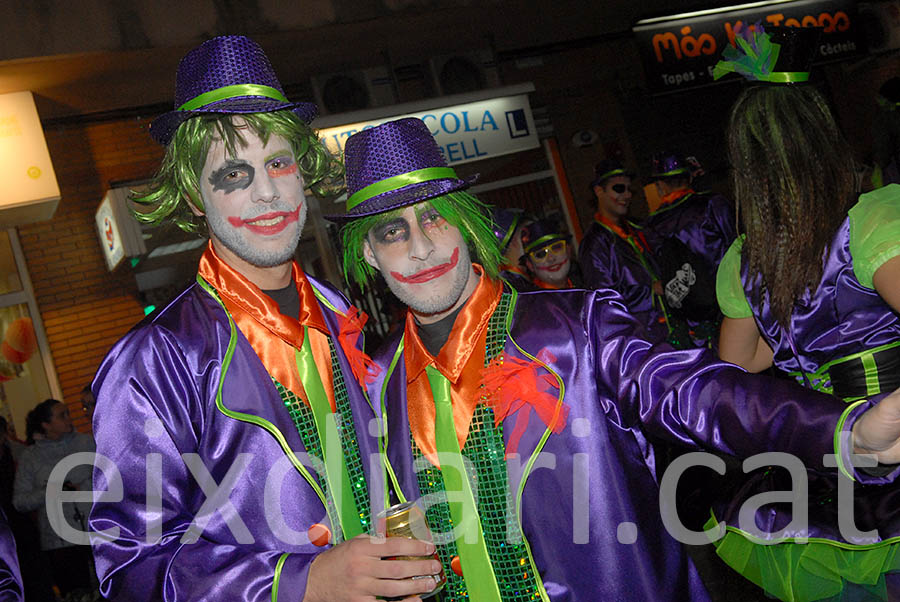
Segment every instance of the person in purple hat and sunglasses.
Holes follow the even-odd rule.
[[[570,235],[556,220],[544,218],[533,222],[524,228],[521,236],[524,252],[521,261],[526,267],[536,288],[550,290],[573,288],[579,285],[580,281],[574,261]]]
[[[288,101],[262,48],[244,36],[224,36],[209,40],[187,54],[178,67],[175,109],[154,120],[149,133],[167,149],[161,169],[147,188],[134,194],[140,220],[154,224],[169,220],[186,229],[207,232],[210,240],[193,285],[132,329],[107,355],[92,386],[97,400],[94,434],[100,456],[93,479],[97,495],[90,519],[98,575],[104,598],[131,602],[208,600],[305,601],[374,600],[376,596],[412,596],[434,589],[439,568],[431,543],[370,537],[381,487],[369,486],[378,449],[375,413],[360,385],[373,377],[371,361],[362,351],[361,330],[365,318],[333,287],[304,274],[294,257],[308,209],[304,188],[318,192],[342,171],[308,126],[317,109],[310,103]],[[384,560],[396,556],[423,557],[412,560]]]
[[[608,289],[518,293],[497,278],[501,257],[486,206],[464,191],[469,184],[447,166],[424,121],[407,117],[358,132],[346,140],[347,211],[328,218],[341,224],[345,275],[365,287],[380,273],[393,293],[409,306],[405,325],[373,358],[383,369],[368,389],[384,418],[385,471],[397,500],[419,502],[424,508],[448,577],[440,598],[445,601],[511,602],[537,599],[549,602],[600,600],[676,601],[709,599],[694,568],[677,541],[706,541],[705,533],[680,531],[659,488],[647,432],[684,445],[704,446],[744,457],[772,450],[789,451],[807,465],[822,468],[823,454],[837,453],[842,466],[853,471],[849,451],[875,451],[883,463],[900,461],[900,392],[850,409],[837,399],[788,382],[747,373],[702,349],[678,350],[648,342],[618,294]]]

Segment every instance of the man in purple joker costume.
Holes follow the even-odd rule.
[[[410,596],[433,589],[440,563],[432,559],[388,561],[383,556],[423,556],[433,552],[433,545],[411,540],[370,538],[369,457],[378,447],[368,422],[376,416],[360,385],[369,377],[370,362],[360,349],[361,317],[333,287],[305,275],[293,259],[307,212],[304,187],[316,189],[341,166],[327,154],[307,124],[315,115],[315,105],[288,102],[265,54],[253,41],[239,35],[211,39],[186,55],[178,68],[175,109],[152,122],[151,135],[167,147],[164,164],[152,184],[134,200],[149,206],[142,219],[155,223],[169,217],[183,227],[206,225],[211,242],[200,262],[196,283],[134,328],[107,355],[93,385],[97,400],[94,434],[100,456],[94,476],[96,494],[90,524],[103,597],[131,602],[207,600],[306,601],[373,600],[375,596]]]
[[[809,466],[822,468],[823,454],[835,453],[851,471],[850,450],[880,450],[879,460],[895,463],[900,455],[900,393],[891,394],[871,410],[868,404],[849,410],[837,399],[789,383],[752,375],[715,359],[707,349],[674,350],[666,344],[654,349],[615,292],[606,289],[517,293],[496,278],[501,260],[485,207],[463,190],[468,184],[447,167],[425,123],[407,117],[350,136],[344,149],[348,192],[347,213],[329,218],[342,224],[345,274],[363,285],[380,272],[395,295],[409,305],[405,327],[375,357],[384,370],[369,389],[384,413],[388,473],[397,498],[424,503],[448,577],[442,601],[707,600],[707,595],[691,563],[664,526],[646,431],[675,442],[712,448],[745,458],[769,450],[789,451]]]
[[[701,168],[695,159],[671,152],[661,152],[653,157],[651,178],[659,192],[661,203],[648,217],[644,223],[644,232],[656,258],[670,320],[670,330],[676,331],[669,340],[677,345],[715,346],[721,314],[715,301],[715,274],[720,261],[737,234],[732,201],[720,194],[693,190],[692,184],[694,176]]]
[[[649,331],[661,341],[668,336],[663,290],[652,251],[640,226],[626,217],[632,196],[631,187],[633,175],[617,159],[604,159],[595,166],[595,174],[590,186],[598,204],[594,219],[578,247],[578,261],[586,288],[594,289],[603,288],[617,291],[634,316],[648,327]]]

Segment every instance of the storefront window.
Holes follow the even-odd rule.
[[[14,429],[17,437],[25,440],[25,416],[38,403],[50,397],[62,399],[54,368],[49,357],[49,351],[24,259],[15,230],[11,229],[6,231],[0,231],[0,413]]]
[[[0,231],[0,295],[23,290],[22,286],[9,236],[8,232],[4,231]]]

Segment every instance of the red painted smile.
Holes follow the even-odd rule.
[[[537,269],[544,270],[550,272],[557,272],[568,263],[568,259],[566,259],[561,262],[550,266],[542,266]]]
[[[407,277],[397,272],[391,272],[391,275],[397,280],[404,283],[418,284],[427,282],[437,278],[455,268],[458,262],[459,254],[459,247],[454,249],[449,262],[430,268],[421,271]]]
[[[299,212],[302,205],[298,205],[297,209],[291,212],[271,212],[246,220],[237,217],[231,216],[227,218],[230,224],[236,228],[245,227],[253,233],[264,235],[274,235],[280,233],[290,224],[298,221],[299,217]]]

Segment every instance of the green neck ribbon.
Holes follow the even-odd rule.
[[[304,326],[304,336],[301,348],[294,352],[299,376],[309,400],[322,450],[328,489],[334,501],[345,540],[350,539],[363,532],[353,495],[348,470],[345,462],[343,449],[335,420],[321,377],[314,361],[310,344],[308,327]]]
[[[451,383],[432,365],[428,365],[426,371],[435,404],[435,432],[438,455],[454,529],[458,529],[455,542],[470,600],[481,602],[501,602],[501,597],[485,542],[473,493],[467,475],[454,424],[451,397]],[[476,541],[472,542],[471,531],[477,535]]]
[[[441,179],[458,179],[454,169],[447,167],[433,167],[413,171],[386,178],[365,187],[355,192],[347,199],[346,208],[348,212],[363,202],[376,196],[399,189],[408,185]]]
[[[182,111],[191,111],[219,101],[237,97],[256,96],[264,97],[283,102],[288,103],[288,99],[278,90],[269,86],[254,84],[239,84],[219,88],[206,92],[197,96],[180,106],[175,110]]]

